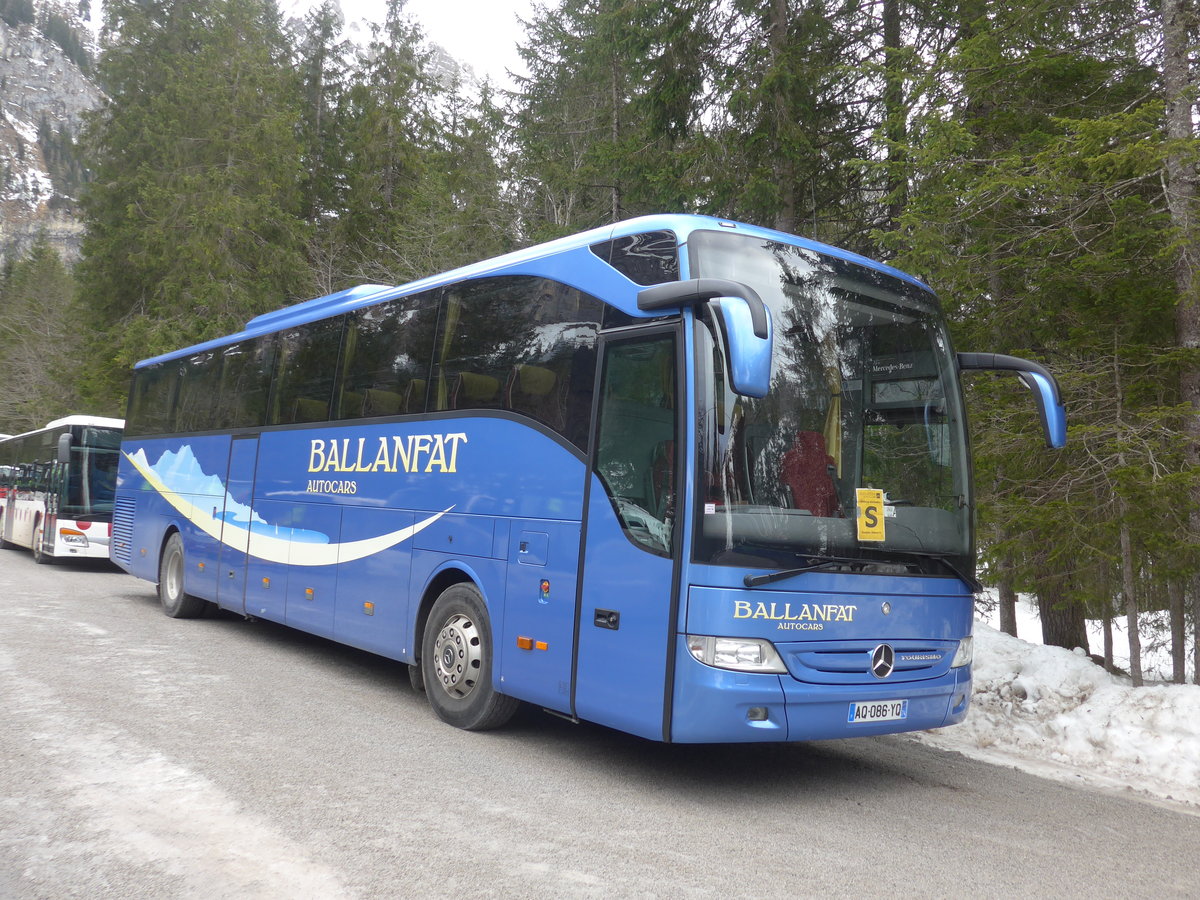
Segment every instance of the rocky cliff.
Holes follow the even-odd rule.
[[[41,233],[45,235],[68,263],[78,259],[84,230],[78,216],[78,192],[85,176],[75,147],[82,129],[84,113],[100,106],[103,93],[85,70],[95,57],[94,32],[79,12],[89,3],[57,0],[0,0],[0,265],[23,256]],[[435,77],[447,85],[462,79],[472,91],[479,88],[471,70],[434,44],[430,66]],[[292,29],[303,29],[303,16],[314,0],[288,0],[282,4]],[[347,23],[337,6],[347,40],[365,47],[371,35],[363,22]]]
[[[98,106],[102,96],[97,86],[59,45],[45,36],[43,24],[0,22],[0,263],[20,257],[42,232],[68,261],[77,258],[83,229],[76,216],[76,195],[80,178],[72,147],[81,130],[83,113]],[[78,25],[78,34],[87,34],[85,26],[70,9],[52,4],[35,4],[38,16],[44,17],[49,8],[65,21]]]

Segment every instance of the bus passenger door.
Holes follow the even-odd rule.
[[[251,519],[259,439],[257,435],[233,436],[231,441],[219,554],[217,600],[220,607],[244,614],[249,530]]]
[[[578,717],[658,740],[663,739],[669,661],[673,658],[677,579],[674,524],[679,514],[677,500],[679,431],[676,401],[678,394],[677,329],[659,326],[640,332],[637,337],[612,338],[601,343],[602,368],[596,396],[598,405],[586,514],[576,662],[574,710]]]

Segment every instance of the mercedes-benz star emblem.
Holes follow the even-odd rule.
[[[871,671],[876,678],[883,679],[888,677],[894,671],[895,653],[892,647],[887,644],[880,644],[872,651],[871,660]]]

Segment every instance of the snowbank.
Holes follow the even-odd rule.
[[[1107,787],[1121,787],[1194,806],[1200,813],[1200,685],[1160,685],[1133,689],[1128,679],[1109,674],[1080,651],[1033,644],[1008,636],[977,620],[975,627],[974,693],[971,712],[961,725],[921,734],[918,738],[932,745],[996,763],[1011,765],[1041,775]]]

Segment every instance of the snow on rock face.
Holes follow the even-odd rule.
[[[961,725],[922,734],[919,738],[941,748],[1055,777],[1135,790],[1200,807],[1200,685],[1157,685],[1133,689],[1128,678],[1110,675],[1082,652],[1027,643],[975,622],[974,690],[970,714]]]
[[[21,256],[42,231],[67,259],[76,258],[83,228],[73,215],[73,199],[56,193],[38,139],[38,128],[44,121],[53,133],[66,128],[77,139],[85,111],[98,107],[102,96],[97,86],[33,25],[12,26],[0,21],[0,208],[0,261]]]

